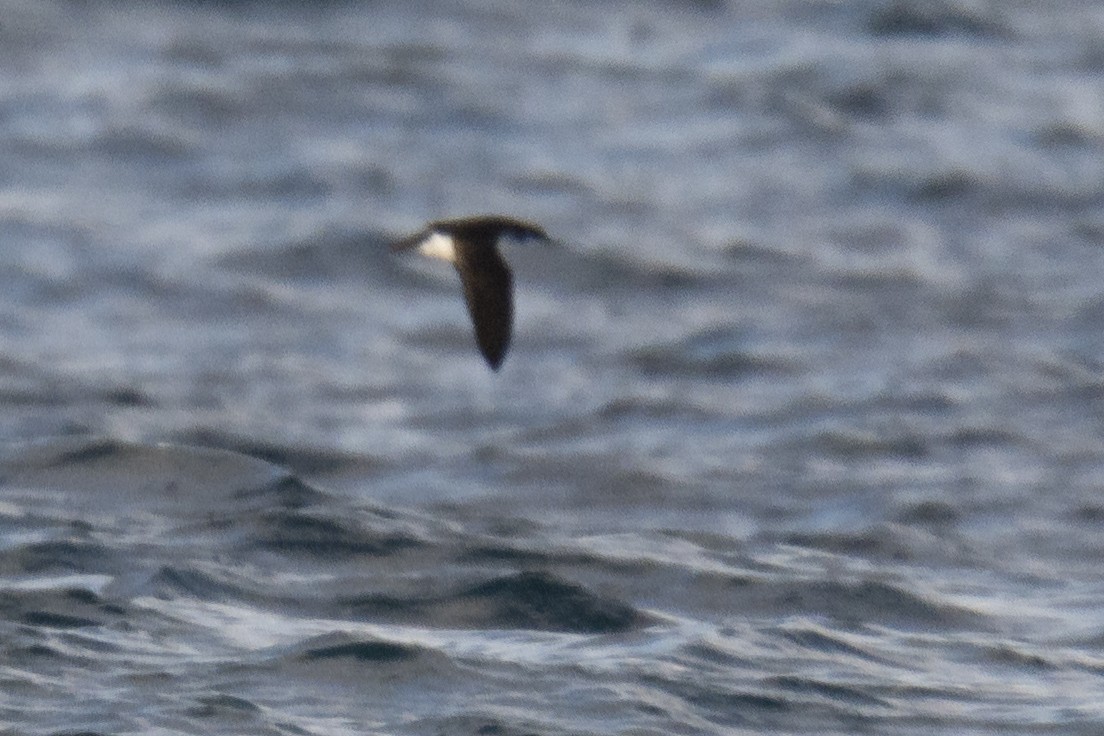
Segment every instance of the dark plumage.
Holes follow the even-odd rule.
[[[549,239],[543,229],[534,224],[504,216],[488,215],[436,221],[428,224],[425,229],[396,243],[392,250],[399,251],[416,248],[425,255],[446,260],[454,265],[460,277],[469,314],[472,320],[478,345],[487,362],[494,371],[500,367],[511,340],[513,316],[513,289],[510,269],[501,256],[497,246],[504,236],[516,240]]]

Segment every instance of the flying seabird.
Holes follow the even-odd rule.
[[[425,256],[443,259],[453,264],[460,276],[466,302],[480,350],[490,367],[495,371],[501,365],[510,342],[513,316],[512,273],[496,247],[505,240],[550,240],[544,230],[535,224],[500,215],[483,215],[431,222],[421,231],[394,244],[392,251],[416,249]]]

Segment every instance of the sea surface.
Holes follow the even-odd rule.
[[[1104,2],[1084,0],[777,0],[244,2],[0,0],[0,734],[431,734],[501,736],[588,734],[875,734],[879,735],[1104,734]],[[541,223],[556,241],[509,250],[517,290],[515,343],[498,373],[477,352],[455,273],[446,264],[388,251],[388,244],[435,218],[504,212]]]

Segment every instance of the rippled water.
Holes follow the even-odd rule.
[[[0,733],[465,734],[671,733],[1098,734],[1104,725],[1104,338],[1104,54],[1104,8],[1098,2],[692,2],[519,4],[460,0],[350,4],[0,2]],[[445,265],[391,255],[388,242],[434,218],[496,211],[540,221],[559,243],[510,251],[517,289],[517,334],[502,371],[490,373],[476,350],[455,276]]]

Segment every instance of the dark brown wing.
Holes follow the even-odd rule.
[[[497,370],[503,360],[511,339],[513,311],[512,277],[509,269],[494,247],[475,246],[464,243],[458,243],[456,266],[460,276],[469,313],[473,322],[476,338],[480,349],[491,368]]]

